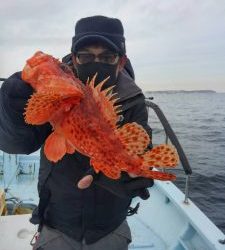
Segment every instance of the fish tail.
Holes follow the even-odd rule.
[[[173,146],[165,144],[161,144],[148,151],[139,157],[141,158],[142,162],[140,171],[139,175],[143,176],[143,177],[161,180],[167,181],[165,180],[175,180],[176,176],[173,174],[157,171],[152,170],[153,167],[158,168],[162,167],[163,168],[172,168],[178,165],[179,161],[179,158],[176,150]]]
[[[140,156],[142,160],[142,168],[149,167],[154,167],[171,168],[177,166],[179,162],[179,157],[176,150],[172,145],[162,144],[155,147],[151,150],[147,151],[147,152]]]
[[[149,169],[144,169],[146,170],[141,170],[140,175],[140,176],[148,178],[160,180],[165,181],[172,181],[176,180],[176,176],[173,174],[157,171],[154,171]]]

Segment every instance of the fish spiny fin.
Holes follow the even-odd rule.
[[[99,173],[99,171],[103,172],[103,174],[112,179],[119,179],[121,174],[121,171],[117,168],[113,166],[108,166],[103,162],[98,161],[91,159],[90,163],[93,167],[96,173]]]
[[[50,120],[50,118],[54,112],[55,111],[59,108],[59,103],[57,103],[57,99],[61,98],[59,95],[55,94],[51,95],[38,93],[34,93],[30,99],[28,101],[27,105],[25,109],[25,120],[28,124],[37,125],[43,124]]]
[[[150,142],[150,139],[147,133],[142,126],[134,122],[132,123],[128,123],[117,129],[116,132],[117,137],[119,138],[121,142],[124,146],[128,153],[128,154],[132,155],[133,154],[143,154],[144,150],[146,149]]]
[[[114,86],[108,88],[104,90],[101,90],[103,85],[109,79],[107,78],[101,82],[96,86],[95,85],[96,74],[86,86],[90,91],[94,99],[101,111],[101,112],[106,120],[112,127],[112,128],[116,129],[116,124],[119,119],[119,115],[120,110],[118,110],[118,106],[115,105],[115,104],[118,99],[112,98],[115,97],[115,94],[110,93]]]
[[[34,125],[40,125],[45,123],[51,120],[51,116],[52,118],[57,110],[58,111],[63,107],[67,112],[74,105],[78,103],[79,103],[80,99],[72,96],[70,99],[67,95],[67,98],[62,97],[61,94],[53,93],[41,93],[35,92],[32,96],[28,101],[27,106],[26,105],[24,116],[25,114],[25,119],[26,123]]]
[[[143,159],[142,166],[143,167],[161,167],[166,168],[166,167],[170,168],[171,167],[175,167],[179,162],[179,157],[176,150],[172,145],[162,144],[155,147],[151,150],[143,154],[141,157]]]
[[[46,156],[49,161],[56,162],[60,160],[66,153],[67,152],[66,139],[61,135],[54,131],[48,137],[45,142],[44,151]]]

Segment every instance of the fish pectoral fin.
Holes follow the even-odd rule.
[[[90,163],[93,167],[96,173],[99,173],[101,171],[103,174],[112,179],[119,179],[121,174],[121,171],[117,168],[113,166],[110,166],[106,164],[103,162],[97,161],[92,159],[91,158]]]
[[[162,144],[161,144],[148,151],[142,155],[141,156],[142,160],[143,160],[142,164],[142,168],[149,167],[159,167],[168,168],[177,166],[179,162],[179,157],[176,150],[172,145]]]
[[[66,139],[61,135],[54,131],[48,137],[45,142],[44,151],[46,156],[49,161],[56,162],[60,160],[67,152],[67,150]]]
[[[50,121],[52,117],[54,117],[55,113],[60,111],[59,110],[65,111],[69,111],[73,106],[74,105],[80,101],[80,99],[75,97],[68,98],[64,98],[59,94],[53,93],[49,93],[45,92],[47,93],[34,93],[30,99],[28,100],[27,107],[26,105],[24,116],[25,114],[25,119],[26,123],[34,125],[40,125]]]
[[[25,114],[25,119],[26,123],[34,125],[40,125],[46,123],[52,115],[56,108],[58,108],[57,105],[58,104],[54,105],[54,98],[47,95],[38,93],[34,93],[28,101],[27,106],[26,105],[24,116]]]
[[[147,133],[142,126],[134,122],[132,123],[128,123],[124,125],[116,130],[116,134],[128,153],[129,154],[143,154],[144,150],[146,149],[150,142],[150,139]]]
[[[27,106],[25,109],[25,121],[29,124],[36,125],[40,125],[45,123],[51,120],[51,118],[55,112],[59,110],[59,109],[62,104],[60,101],[60,96],[56,94],[40,93],[36,93],[32,95],[32,96],[28,101]]]

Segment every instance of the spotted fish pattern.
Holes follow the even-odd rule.
[[[59,161],[66,154],[72,154],[78,152],[90,157],[90,162],[96,173],[101,172],[110,178],[115,179],[120,178],[122,170],[131,174],[159,180],[173,180],[177,177],[174,174],[153,170],[152,167],[159,168],[172,168],[178,165],[179,159],[178,155],[175,149],[172,145],[163,144],[155,147],[151,150],[146,149],[150,142],[150,138],[142,126],[134,122],[125,124],[121,127],[118,126],[119,115],[121,111],[121,106],[117,105],[117,101],[115,93],[113,95],[112,87],[105,89],[103,87],[107,79],[97,84],[94,77],[83,84],[73,73],[69,68],[63,68],[60,61],[51,56],[39,51],[34,54],[27,62],[22,72],[22,79],[32,86],[35,92],[28,101],[24,114],[26,123],[34,125],[39,125],[49,122],[52,126],[52,132],[45,141],[44,151],[46,156],[50,161],[55,162]]]

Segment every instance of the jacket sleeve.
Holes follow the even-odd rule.
[[[50,124],[47,124],[39,126],[32,126],[25,123],[23,117],[24,107],[26,102],[30,95],[29,94],[26,100],[26,84],[22,81],[20,72],[14,74],[5,81],[2,85],[0,92],[0,149],[8,153],[17,154],[29,154],[39,149],[44,142],[51,130]],[[21,93],[25,93],[25,97],[21,97]],[[20,109],[17,107],[23,107]]]

